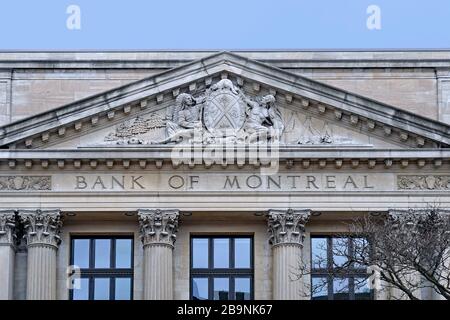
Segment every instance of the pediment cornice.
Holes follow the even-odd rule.
[[[112,148],[92,148],[80,150],[5,150],[0,152],[0,170],[28,170],[29,174],[36,170],[112,170],[123,170],[160,169],[164,167],[193,169],[198,168],[226,168],[231,167],[252,169],[272,165],[271,161],[275,160],[282,167],[294,170],[327,169],[371,169],[390,170],[409,169],[426,172],[439,169],[448,171],[450,167],[450,150],[429,150],[425,149],[407,150],[355,149],[284,147],[276,151],[275,157],[269,157],[274,154],[253,157],[252,148],[244,147],[239,151],[237,146],[233,152],[241,151],[241,157],[232,159],[214,158],[208,153],[206,157],[205,148],[191,149],[189,155],[198,157],[174,157],[172,146],[160,146],[156,147],[128,148],[124,147]]]
[[[187,64],[139,81],[67,105],[5,126],[0,128],[0,146],[6,146],[12,149],[27,149],[44,148],[70,137],[75,137],[87,131],[106,126],[137,116],[148,110],[165,108],[173,103],[175,97],[182,92],[196,93],[200,88],[206,88],[219,79],[229,78],[241,86],[247,86],[254,92],[266,92],[276,96],[278,101],[309,114],[331,121],[339,122],[343,126],[366,132],[409,148],[437,148],[450,146],[450,126],[399,109],[283,70],[227,52],[222,52]]]

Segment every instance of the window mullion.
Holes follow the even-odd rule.
[[[327,237],[327,274],[328,272],[327,278],[328,286],[327,284],[328,293],[328,297],[330,300],[334,300],[334,289],[333,285],[334,281],[334,270],[333,249],[333,241],[332,237]]]
[[[235,276],[231,275],[233,276],[229,276],[228,281],[229,279],[229,300],[234,300],[236,299],[235,288]]]

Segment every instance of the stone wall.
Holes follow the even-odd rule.
[[[81,53],[0,53],[0,125],[31,116],[152,75],[213,53],[203,52]],[[449,103],[450,99],[450,52],[433,52],[390,52],[381,53],[359,52],[236,52],[239,54],[268,63],[354,93],[363,95],[433,119],[450,123]]]

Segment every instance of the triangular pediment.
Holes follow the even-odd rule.
[[[217,130],[231,129],[237,132],[257,130],[260,124],[263,130],[277,127],[276,121],[282,124],[282,133],[279,138],[281,143],[288,145],[325,147],[338,146],[361,148],[440,148],[450,146],[450,126],[399,109],[262,63],[227,52],[223,52],[150,77],[5,126],[0,128],[0,146],[15,149],[74,149],[87,147],[136,146],[143,145],[150,146],[177,142],[168,138],[186,128],[178,124],[179,98],[181,94],[189,95],[201,106],[199,119],[191,119],[193,124],[197,120],[209,135],[217,136]],[[266,107],[273,115],[266,115],[268,121],[251,119],[252,103],[259,105],[262,113]],[[274,96],[273,107],[264,105],[263,97]],[[220,106],[219,100],[228,96],[231,100],[224,108]],[[168,128],[168,120],[176,125],[175,129]],[[215,112],[219,113],[217,117],[210,116]]]

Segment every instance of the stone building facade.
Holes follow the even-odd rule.
[[[0,57],[0,279],[0,299],[284,299],[309,299],[311,277],[296,282],[291,273],[299,261],[312,263],[315,239],[331,239],[334,234],[346,232],[345,222],[360,216],[407,208],[421,208],[436,201],[443,207],[450,208],[450,51],[335,52],[329,51],[243,51],[237,52],[163,51],[157,52],[1,52]],[[370,293],[370,298],[389,299],[396,294],[387,290],[381,295]],[[354,290],[344,294],[345,298],[369,297]],[[423,298],[439,299],[433,291],[423,291]]]

